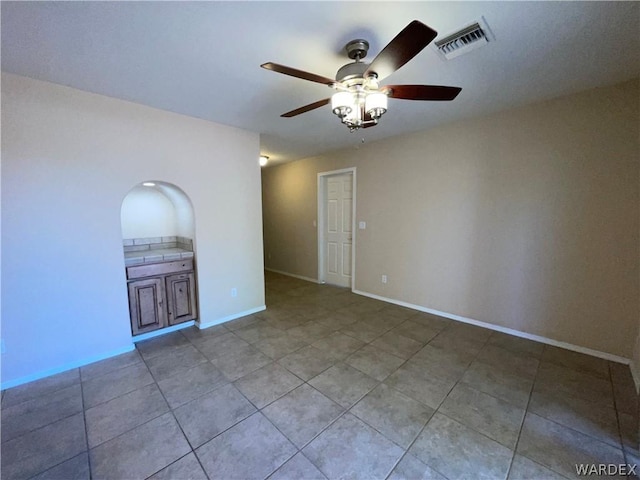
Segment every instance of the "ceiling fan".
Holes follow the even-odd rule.
[[[375,126],[381,117],[387,110],[387,97],[408,100],[447,101],[453,100],[462,90],[458,87],[427,85],[390,85],[380,86],[379,82],[397,70],[417,55],[437,36],[437,32],[419,21],[415,20],[408,24],[370,63],[361,62],[368,52],[369,44],[366,40],[358,39],[350,41],[345,47],[348,57],[354,61],[343,66],[337,71],[336,80],[271,62],[260,65],[265,69],[318,83],[324,84],[337,91],[332,97],[326,98],[283,114],[282,117],[293,117],[331,103],[332,110],[351,131]]]

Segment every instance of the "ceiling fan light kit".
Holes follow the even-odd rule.
[[[330,97],[299,108],[281,115],[283,117],[292,117],[323,106],[330,103],[332,112],[352,131],[377,125],[380,119],[387,111],[388,97],[409,100],[420,100],[443,101],[452,100],[460,93],[461,88],[455,87],[424,85],[394,85],[380,86],[379,82],[400,68],[424,49],[437,35],[434,30],[415,19],[397,35],[374,59],[370,64],[362,62],[362,58],[366,57],[370,45],[366,40],[358,39],[349,42],[345,47],[348,57],[354,61],[345,65],[338,70],[335,80],[270,62],[260,65],[263,68],[306,80],[324,84],[338,91]]]

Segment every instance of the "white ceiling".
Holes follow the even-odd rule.
[[[2,2],[2,70],[259,132],[262,152],[276,161],[288,161],[394,135],[426,129],[442,123],[509,108],[640,76],[640,2],[167,2]],[[347,41],[361,37],[371,42],[369,61],[408,23],[416,18],[439,32],[439,38],[476,20],[484,16],[496,39],[490,45],[449,61],[443,61],[430,46],[382,83],[451,85],[462,87],[462,92],[454,102],[426,102],[390,100],[389,110],[378,126],[351,134],[326,107],[286,120],[280,114],[326,97],[333,92],[328,87],[260,69],[259,64],[271,61],[332,78],[340,66],[351,61],[340,51]]]

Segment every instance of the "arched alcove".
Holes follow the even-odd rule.
[[[195,235],[195,218],[191,201],[185,192],[174,184],[160,181],[146,181],[134,186],[123,199],[121,207],[121,222],[124,255],[130,310],[132,337],[137,341],[194,324],[197,314],[194,239]]]
[[[195,222],[193,209],[190,200],[184,191],[175,185],[166,182],[155,181],[139,183],[130,190],[123,200],[121,210],[121,219],[123,239],[129,239],[151,237],[161,237],[180,236],[193,239],[195,235]]]

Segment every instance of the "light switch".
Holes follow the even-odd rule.
[[[360,230],[362,230],[366,229],[366,222],[364,221],[360,221],[358,225]]]

